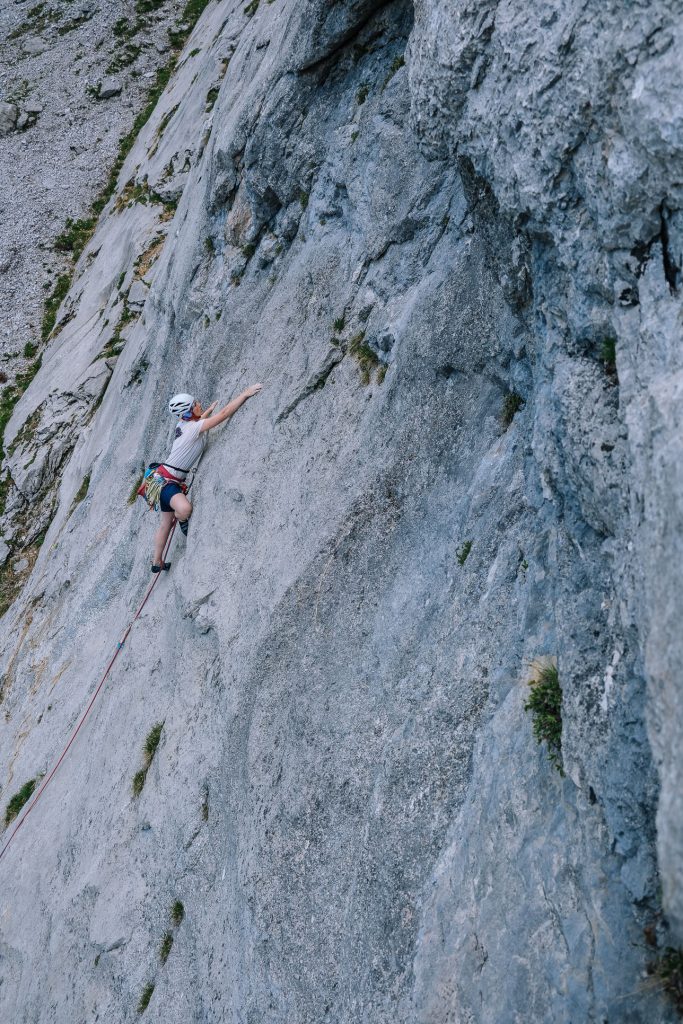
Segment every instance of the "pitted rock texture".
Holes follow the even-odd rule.
[[[65,228],[67,218],[78,220],[89,216],[91,203],[102,190],[118,149],[120,137],[129,132],[159,69],[167,63],[171,52],[168,30],[174,28],[184,6],[179,0],[131,0],[127,4],[118,0],[14,0],[0,6],[0,294],[0,368],[11,377],[22,364],[24,345],[40,343],[44,299],[66,267],[65,253],[54,248],[55,239]],[[98,99],[100,83],[115,74],[121,94],[109,99]]]
[[[675,559],[653,549],[661,531],[676,549],[676,357],[675,200],[651,223],[649,176],[620,231],[654,225],[647,262],[617,291],[619,252],[591,222],[576,142],[591,54],[609,82],[596,109],[619,108],[644,60],[668,61],[666,46],[650,53],[651,26],[674,23],[656,4],[621,28],[632,49],[604,46],[594,17],[583,10],[391,2],[210,4],[189,40],[175,76],[131,152],[59,317],[64,323],[7,427],[5,444],[12,483],[2,527],[13,557],[32,552],[25,589],[2,621],[2,801],[54,763],[148,581],[153,518],[127,502],[144,464],[165,454],[172,428],[165,402],[178,389],[222,401],[259,379],[265,389],[212,437],[191,493],[195,506],[188,539],[174,538],[171,565],[128,639],[107,687],[55,780],[4,858],[0,934],[3,1011],[15,1021],[136,1020],[144,987],[155,985],[144,1019],[168,1022],[483,1022],[673,1022],[675,1013],[646,971],[645,928],[663,944],[678,942],[674,736],[681,727],[675,687]],[[535,741],[524,705],[531,663],[540,656],[557,658],[563,694],[562,777]],[[162,739],[139,798],[130,791],[148,730],[163,721]],[[658,121],[655,113],[623,142],[634,160]],[[502,151],[507,112],[517,102],[526,120]],[[596,115],[592,153],[603,152],[612,123]],[[552,161],[572,199],[560,217]],[[617,374],[600,355],[611,333],[617,336]],[[548,159],[532,154],[546,124]],[[174,941],[165,964],[158,954],[167,931]],[[505,419],[506,400],[514,391],[521,407]],[[658,851],[669,932],[659,901]],[[183,922],[170,921],[175,900],[184,904]],[[552,91],[556,73],[576,84]]]
[[[676,96],[680,85],[681,4],[636,4],[626,10],[618,3],[577,6],[550,2],[536,5],[463,4],[454,18],[449,3],[417,3],[411,74],[414,121],[427,145],[467,160],[495,195],[503,213],[530,242],[535,318],[544,342],[543,358],[557,391],[560,365],[564,394],[574,391],[571,408],[561,396],[550,417],[561,416],[557,470],[570,474],[582,516],[599,533],[613,538],[614,577],[623,606],[622,622],[637,628],[639,657],[649,684],[648,721],[661,784],[658,838],[666,907],[679,944],[683,939],[683,782],[680,757],[683,723],[680,678],[682,636],[679,603],[674,596],[683,535],[678,466],[683,451],[679,420],[681,364],[681,320],[683,109]],[[611,429],[605,421],[605,411],[585,373],[607,339],[615,339],[619,380]],[[542,465],[552,448],[545,431],[536,434],[535,456]],[[576,370],[578,357],[584,359],[583,382]]]

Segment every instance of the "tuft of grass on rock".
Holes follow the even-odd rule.
[[[163,728],[163,722],[156,723],[150,731],[146,739],[144,748],[145,758],[148,766],[150,765],[157,750]]]
[[[369,86],[364,83],[359,88],[356,94],[356,100],[358,105],[364,104],[368,96],[369,92]]]
[[[364,385],[369,385],[372,373],[381,365],[376,353],[365,342],[365,332],[361,331],[350,339],[348,350],[352,357],[357,361],[361,371],[361,380]]]
[[[88,492],[90,481],[90,474],[87,474],[84,478],[80,487],[73,500],[73,507],[84,500]]]
[[[11,417],[16,404],[31,382],[40,368],[42,358],[40,356],[23,371],[18,374],[14,382],[4,387],[0,393],[0,465],[4,456],[3,438],[5,429]],[[4,510],[4,499],[0,493],[0,515]]]
[[[174,940],[171,932],[166,932],[163,939],[160,947],[159,956],[161,964],[165,964],[170,954]]]
[[[133,776],[132,789],[134,797],[138,797],[141,793],[144,787],[147,772],[145,769],[141,769]]]
[[[96,218],[92,216],[77,220],[68,217],[64,231],[57,236],[54,243],[55,248],[59,251],[72,253],[74,261],[77,261],[95,229]]]
[[[525,403],[523,398],[515,391],[508,392],[504,399],[502,414],[502,420],[505,430],[510,426],[516,414],[522,407]]]
[[[335,332],[341,332],[345,325],[345,319],[343,315],[337,318],[333,322],[333,328]]]
[[[539,744],[546,742],[549,760],[560,773],[564,775],[561,746],[562,734],[562,691],[560,686],[558,669],[553,660],[545,658],[532,663],[532,676],[528,682],[530,694],[523,708],[532,714],[533,732]]]
[[[171,919],[174,926],[177,927],[182,923],[185,915],[184,905],[180,900],[176,900],[171,909]]]
[[[135,775],[133,779],[132,788],[134,797],[138,797],[144,787],[147,774],[156,753],[159,743],[164,723],[162,722],[154,725],[148,734],[146,738],[143,750],[144,758],[144,766]]]
[[[255,15],[257,11],[259,6],[260,0],[251,0],[251,2],[246,5],[244,9],[244,13],[247,17],[251,18]]]
[[[383,84],[383,89],[385,89],[393,77],[405,64],[405,58],[402,53],[395,58],[390,66],[389,72]]]
[[[467,539],[456,552],[457,561],[461,567],[464,565],[472,548],[472,540]]]
[[[59,275],[52,291],[46,300],[41,331],[41,337],[43,341],[47,340],[55,325],[58,311],[61,304],[68,293],[71,283],[73,272]]]
[[[683,949],[667,947],[662,950],[657,959],[649,964],[647,969],[648,973],[664,991],[675,1007],[679,1015],[683,1016]]]
[[[5,811],[5,826],[8,826],[19,814],[24,806],[34,793],[38,779],[34,778],[27,781],[9,801]]]
[[[148,983],[143,990],[138,1005],[137,1010],[138,1014],[143,1014],[149,1005],[155,987],[154,983]]]
[[[616,379],[617,375],[616,360],[616,337],[609,336],[603,339],[600,350],[600,358],[604,365],[605,371],[608,375]]]

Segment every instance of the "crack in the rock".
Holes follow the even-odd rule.
[[[297,396],[278,416],[275,422],[280,423],[285,419],[296,409],[298,405],[315,392],[324,388],[328,378],[336,366],[343,360],[345,354],[341,349],[331,354],[330,361],[325,363],[324,367],[312,376],[301,392]]]
[[[315,71],[332,59],[361,33],[366,26],[378,12],[397,0],[381,0],[358,22],[349,28],[339,41],[327,52],[308,63],[301,66],[296,72],[300,75]]]

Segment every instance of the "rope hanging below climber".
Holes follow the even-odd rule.
[[[198,401],[188,394],[175,395],[169,402],[169,410],[180,417],[168,463],[151,463],[138,492],[154,510],[160,506],[162,518],[161,525],[155,537],[154,560],[152,567],[154,577],[133,617],[128,624],[90,700],[53,767],[43,780],[0,850],[0,861],[54,777],[90,713],[135,623],[140,616],[156,585],[162,570],[169,570],[171,563],[165,561],[176,526],[186,535],[192,506],[187,496],[206,442],[205,432],[226,421],[250,398],[259,393],[263,385],[257,384],[245,390],[218,413],[213,415],[216,401],[204,411]]]

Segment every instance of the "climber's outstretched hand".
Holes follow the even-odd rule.
[[[244,390],[238,397],[234,399],[225,407],[218,412],[201,421],[200,432],[212,429],[230,418],[247,400],[260,392],[262,385],[258,383]]]

